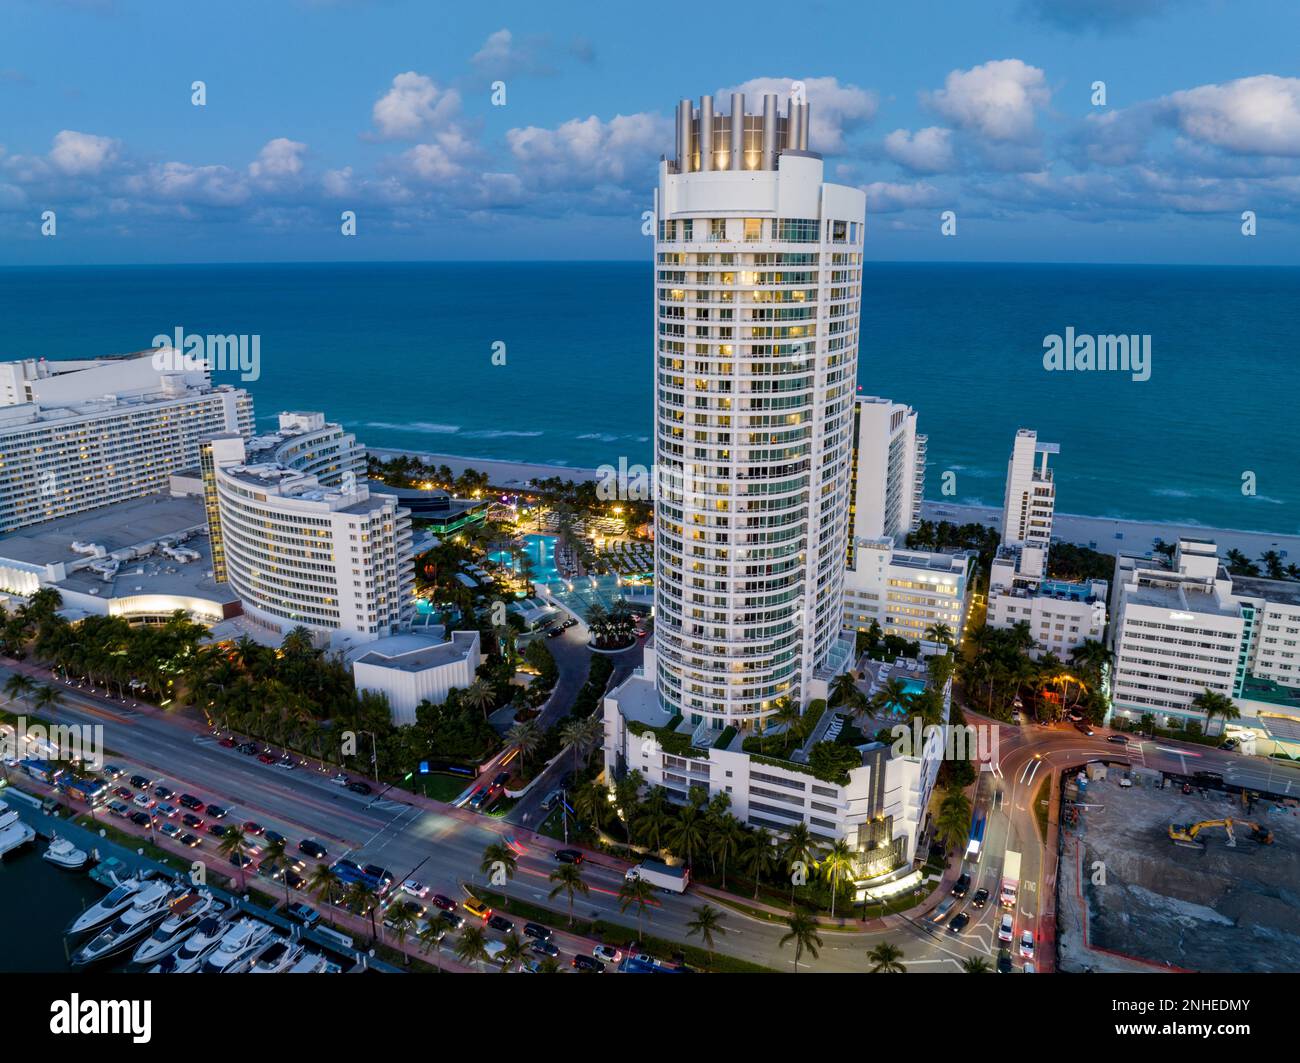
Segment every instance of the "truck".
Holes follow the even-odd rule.
[[[640,864],[629,869],[625,874],[625,880],[641,879],[665,891],[679,894],[684,892],[689,884],[689,869],[679,866],[670,866],[658,861],[647,859]]]
[[[1020,853],[1012,851],[1006,851],[1003,869],[1000,899],[1003,907],[1009,909],[1014,909],[1016,905],[1018,885],[1020,874]]]

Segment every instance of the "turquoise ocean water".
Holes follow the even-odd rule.
[[[1300,532],[1300,478],[1296,454],[1297,396],[1300,390],[1300,270],[1183,267],[891,264],[866,265],[859,388],[914,405],[929,441],[928,495],[937,498],[944,470],[956,473],[956,501],[999,505],[1012,436],[1023,425],[1062,447],[1056,462],[1060,510],[1122,518],[1177,521],[1288,533]],[[265,265],[0,269],[0,359],[85,357],[144,349],[162,332],[257,334],[261,344],[261,376],[249,386],[263,427],[282,409],[319,409],[356,430],[366,444],[581,466],[651,461],[652,275],[649,263],[280,264]],[[1140,383],[1121,373],[1044,371],[1043,339],[1071,327],[1079,334],[1150,334],[1152,377]],[[1243,473],[1254,473],[1255,495],[1241,493]],[[505,366],[491,362],[497,343],[504,344]]]

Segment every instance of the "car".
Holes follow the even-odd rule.
[[[208,804],[206,811],[212,819],[220,819],[225,817],[228,813],[228,809],[218,805],[212,804]]]
[[[136,774],[132,776],[129,781],[131,786],[138,790],[146,790],[152,785],[152,781],[148,777]]]
[[[564,632],[564,626],[559,626],[547,631],[547,638],[556,638],[562,636]]]
[[[1106,739],[1109,743],[1128,745],[1128,739],[1126,735],[1120,734],[1110,734]]]
[[[122,801],[114,801],[109,803],[107,807],[110,813],[121,818],[125,818],[130,815],[131,811],[130,806]]]
[[[139,808],[144,809],[150,809],[155,805],[155,801],[143,792],[135,796],[132,803]]]
[[[187,832],[179,836],[178,841],[185,846],[193,848],[198,847],[201,843],[202,839],[198,836],[192,833]]]
[[[219,740],[218,745],[224,748],[234,748],[236,744],[235,740],[228,736]]]
[[[145,812],[137,811],[130,813],[129,817],[130,821],[141,827],[147,827],[152,825],[153,821],[151,816]]]
[[[1090,725],[1084,721],[1075,722],[1075,728],[1087,736],[1093,736],[1094,732]]]
[[[230,831],[228,827],[219,823],[213,823],[208,826],[208,833],[217,837],[225,837]]]
[[[309,928],[318,923],[321,917],[319,912],[302,902],[294,902],[285,909],[285,915]]]
[[[172,822],[165,822],[159,828],[161,833],[168,837],[175,838],[181,834],[181,828]]]
[[[446,912],[454,912],[457,907],[456,902],[445,895],[439,894],[434,894],[431,899],[431,903],[436,907]]]
[[[243,824],[243,829],[244,833],[256,836],[262,836],[265,832],[265,828],[257,822],[249,820]]]
[[[251,756],[257,755],[259,750],[256,744],[250,742],[246,742],[239,745],[237,748],[240,753]]]
[[[350,781],[349,777],[343,773],[337,773],[331,777],[330,782],[335,785],[343,786],[347,786]]]
[[[963,872],[954,884],[951,890],[952,896],[959,898],[965,897],[969,889],[971,878],[970,874]]]
[[[550,792],[543,800],[541,804],[542,811],[549,812],[554,809],[561,799],[561,791],[557,789]]]
[[[204,802],[195,796],[190,794],[182,794],[178,799],[179,804],[193,812],[203,812],[205,807]]]
[[[595,958],[580,954],[575,954],[571,962],[571,966],[580,972],[589,973],[603,973],[605,970],[605,965]]]
[[[425,908],[417,903],[405,901],[399,901],[387,907],[383,924],[391,929],[396,929],[398,924],[398,914],[404,911],[409,912],[414,922],[420,919],[425,915]]]
[[[1223,777],[1221,773],[1205,770],[1199,770],[1194,772],[1194,779],[1200,783],[1223,783]]]
[[[1132,777],[1127,774],[1120,776],[1118,783],[1120,788],[1130,788],[1133,786]]]
[[[535,922],[525,922],[523,930],[524,936],[530,938],[538,940],[549,941],[552,935],[552,931],[548,928]]]
[[[562,626],[566,629],[575,626],[579,622],[575,619],[571,617],[563,622]]]
[[[157,814],[163,817],[170,819],[175,817],[179,814],[179,809],[172,805],[167,803],[159,804],[156,810]]]
[[[505,785],[509,779],[509,772],[502,772],[497,774],[490,785],[489,791],[496,794],[503,792]]]
[[[494,914],[487,920],[487,925],[493,929],[503,933],[509,933],[513,931],[514,927],[514,923],[510,920],[498,914]]]
[[[558,947],[548,940],[542,939],[534,939],[530,946],[531,950],[540,954],[552,957],[557,957],[560,953]]]
[[[1013,917],[1011,913],[1006,913],[1002,916],[997,936],[999,941],[1010,942],[1013,940]]]
[[[125,774],[124,769],[114,764],[104,764],[102,771],[106,779],[110,781],[115,781],[120,778]]]
[[[1019,951],[1021,956],[1027,959],[1032,959],[1034,955],[1034,936],[1032,930],[1027,929],[1022,932],[1020,940]]]
[[[998,953],[996,964],[996,969],[998,973],[1011,973],[1013,970],[1011,956],[1008,950],[1004,949],[1000,949]]]
[[[118,786],[112,791],[115,795],[123,800],[128,801],[134,800],[135,794],[131,788],[124,786]]]
[[[293,760],[289,755],[285,754],[280,757],[277,762],[277,766],[290,770],[295,769],[295,764]]]
[[[464,921],[463,917],[451,911],[444,910],[439,912],[438,918],[454,930],[458,930],[464,925]]]
[[[363,873],[360,865],[349,859],[341,858],[333,864],[333,869],[335,873],[343,876],[350,876],[353,878],[361,877]]]
[[[182,823],[187,827],[193,830],[202,830],[205,825],[205,821],[200,817],[192,813],[184,813],[181,818]]]
[[[273,844],[287,843],[287,839],[281,834],[273,830],[266,830],[263,836],[266,842]]]
[[[362,869],[362,873],[368,878],[375,880],[385,890],[391,886],[394,880],[392,872],[382,866],[371,864],[367,864]]]
[[[412,879],[405,880],[401,886],[402,891],[416,898],[423,899],[427,897],[429,893],[429,888],[418,880]]]
[[[1237,739],[1231,738],[1226,738],[1220,743],[1219,748],[1225,750],[1232,751],[1237,749],[1238,745]]]
[[[989,891],[985,888],[981,888],[973,895],[972,902],[973,906],[980,909],[984,908],[989,898]]]
[[[474,810],[481,810],[487,802],[489,797],[489,792],[485,789],[478,791],[473,795],[468,803],[468,807]]]
[[[260,762],[267,765],[271,765],[276,763],[278,758],[270,753],[265,752],[258,754],[257,759]]]
[[[609,963],[617,963],[621,961],[623,953],[618,948],[611,946],[602,944],[594,947],[593,952],[593,956],[602,961]]]
[[[949,933],[956,934],[960,933],[970,923],[970,916],[964,911],[954,916],[948,927]]]
[[[462,905],[463,909],[469,914],[479,918],[486,919],[490,917],[492,913],[492,909],[483,902],[474,897],[470,897],[465,900]]]
[[[249,856],[241,852],[233,852],[229,858],[229,862],[233,865],[240,868],[251,865],[253,861]]]
[[[300,841],[298,848],[300,852],[319,860],[325,859],[327,855],[327,847],[315,839],[308,838]]]
[[[572,849],[562,849],[554,853],[558,862],[569,864],[582,864],[585,855],[579,851]]]
[[[368,795],[372,793],[372,787],[364,781],[357,780],[347,783],[347,789],[352,792],[364,795]]]
[[[159,785],[154,788],[154,795],[158,800],[165,801],[169,801],[176,796],[174,791],[163,785]]]

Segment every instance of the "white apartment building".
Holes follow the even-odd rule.
[[[202,462],[214,567],[218,579],[229,582],[241,599],[245,615],[280,635],[301,624],[332,645],[374,641],[408,626],[414,611],[411,525],[409,511],[399,506],[395,496],[372,491],[362,476],[366,453],[339,425],[326,423],[321,413],[281,414],[279,433],[247,441],[231,436],[217,437],[204,447]]]
[[[367,645],[353,654],[352,669],[357,689],[386,695],[394,725],[401,726],[416,724],[418,707],[424,700],[437,705],[443,702],[452,688],[466,689],[474,680],[482,658],[479,631],[454,631],[447,639],[439,627],[430,633],[411,632],[389,637]]]
[[[917,434],[917,414],[912,408],[880,397],[857,396],[854,403],[849,527],[850,561],[854,541],[859,538],[874,539],[889,537],[901,543],[919,522],[924,490],[927,436]]]
[[[1059,453],[1059,444],[1038,442],[1036,430],[1020,429],[1017,433],[1009,462],[1004,498],[1002,541],[1004,545],[1035,545],[1047,549],[1051,542],[1055,497],[1055,487],[1052,472],[1048,467],[1048,455]]]
[[[714,733],[682,721],[674,729],[650,678],[655,666],[653,649],[646,651],[645,665],[604,698],[604,750],[607,778],[616,778],[636,769],[649,787],[664,786],[673,802],[686,803],[691,786],[702,786],[710,796],[725,793],[731,800],[730,812],[744,823],[782,833],[802,822],[820,842],[847,841],[857,857],[856,878],[880,877],[907,865],[913,860],[944,751],[944,737],[936,731],[924,736],[916,755],[898,755],[891,747],[872,741],[858,748],[862,763],[848,772],[847,781],[828,781],[815,776],[807,764],[754,757],[740,749],[744,736],[738,734],[722,747],[714,746]],[[835,713],[828,708],[804,747],[810,748],[821,740]]]
[[[709,728],[751,727],[785,695],[806,706],[815,670],[828,658],[841,630],[865,205],[863,191],[825,182],[823,159],[809,149],[809,104],[792,98],[783,116],[776,95],[764,95],[761,113],[746,115],[743,94],[732,94],[729,115],[715,114],[713,97],[678,104],[676,155],[661,162],[656,201],[655,455],[659,477],[655,497],[657,692],[665,707]]]
[[[952,631],[955,642],[959,644],[964,632],[971,579],[978,555],[971,551],[948,553],[896,549],[893,538],[857,539],[845,577],[844,626],[856,631],[868,631],[875,620],[884,635],[895,635],[913,641],[922,641],[931,627],[944,624]]]
[[[218,434],[250,435],[253,421],[252,399],[244,389],[213,385],[207,370],[172,371],[156,368],[153,351],[131,356],[64,362],[28,359],[0,364],[0,534],[167,489],[170,473],[198,464],[200,442]]]

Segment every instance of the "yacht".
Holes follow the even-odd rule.
[[[283,973],[290,970],[303,956],[306,951],[305,945],[283,938],[279,938],[257,957],[250,967],[251,973]]]
[[[85,867],[89,859],[86,852],[77,848],[70,840],[54,836],[42,857],[45,860],[67,870],[79,870]]]
[[[271,944],[266,940],[274,931],[270,925],[244,917],[229,926],[216,950],[208,955],[198,970],[205,974],[238,973],[263,946]]]
[[[21,819],[17,812],[0,800],[0,858],[12,850],[30,843],[35,837],[35,830]]]
[[[287,973],[294,974],[342,973],[342,967],[322,954],[308,950],[288,969]]]
[[[224,906],[207,891],[192,891],[172,902],[168,915],[148,939],[141,943],[134,952],[131,962],[143,965],[151,964],[176,951],[191,933],[200,925],[207,916],[224,910]]]
[[[161,961],[149,969],[149,973],[191,973],[197,970],[202,963],[220,944],[227,927],[227,919],[231,913],[223,912],[204,917],[196,928],[185,939],[177,950],[164,956]]]
[[[84,933],[95,929],[110,921],[130,906],[136,895],[149,884],[149,880],[142,876],[134,876],[120,880],[110,873],[109,878],[113,885],[103,900],[87,909],[68,926],[66,933],[70,935]]]
[[[74,968],[80,968],[116,955],[141,939],[167,915],[172,901],[176,899],[178,887],[165,881],[156,881],[148,884],[135,895],[131,905],[73,955],[70,962]]]

